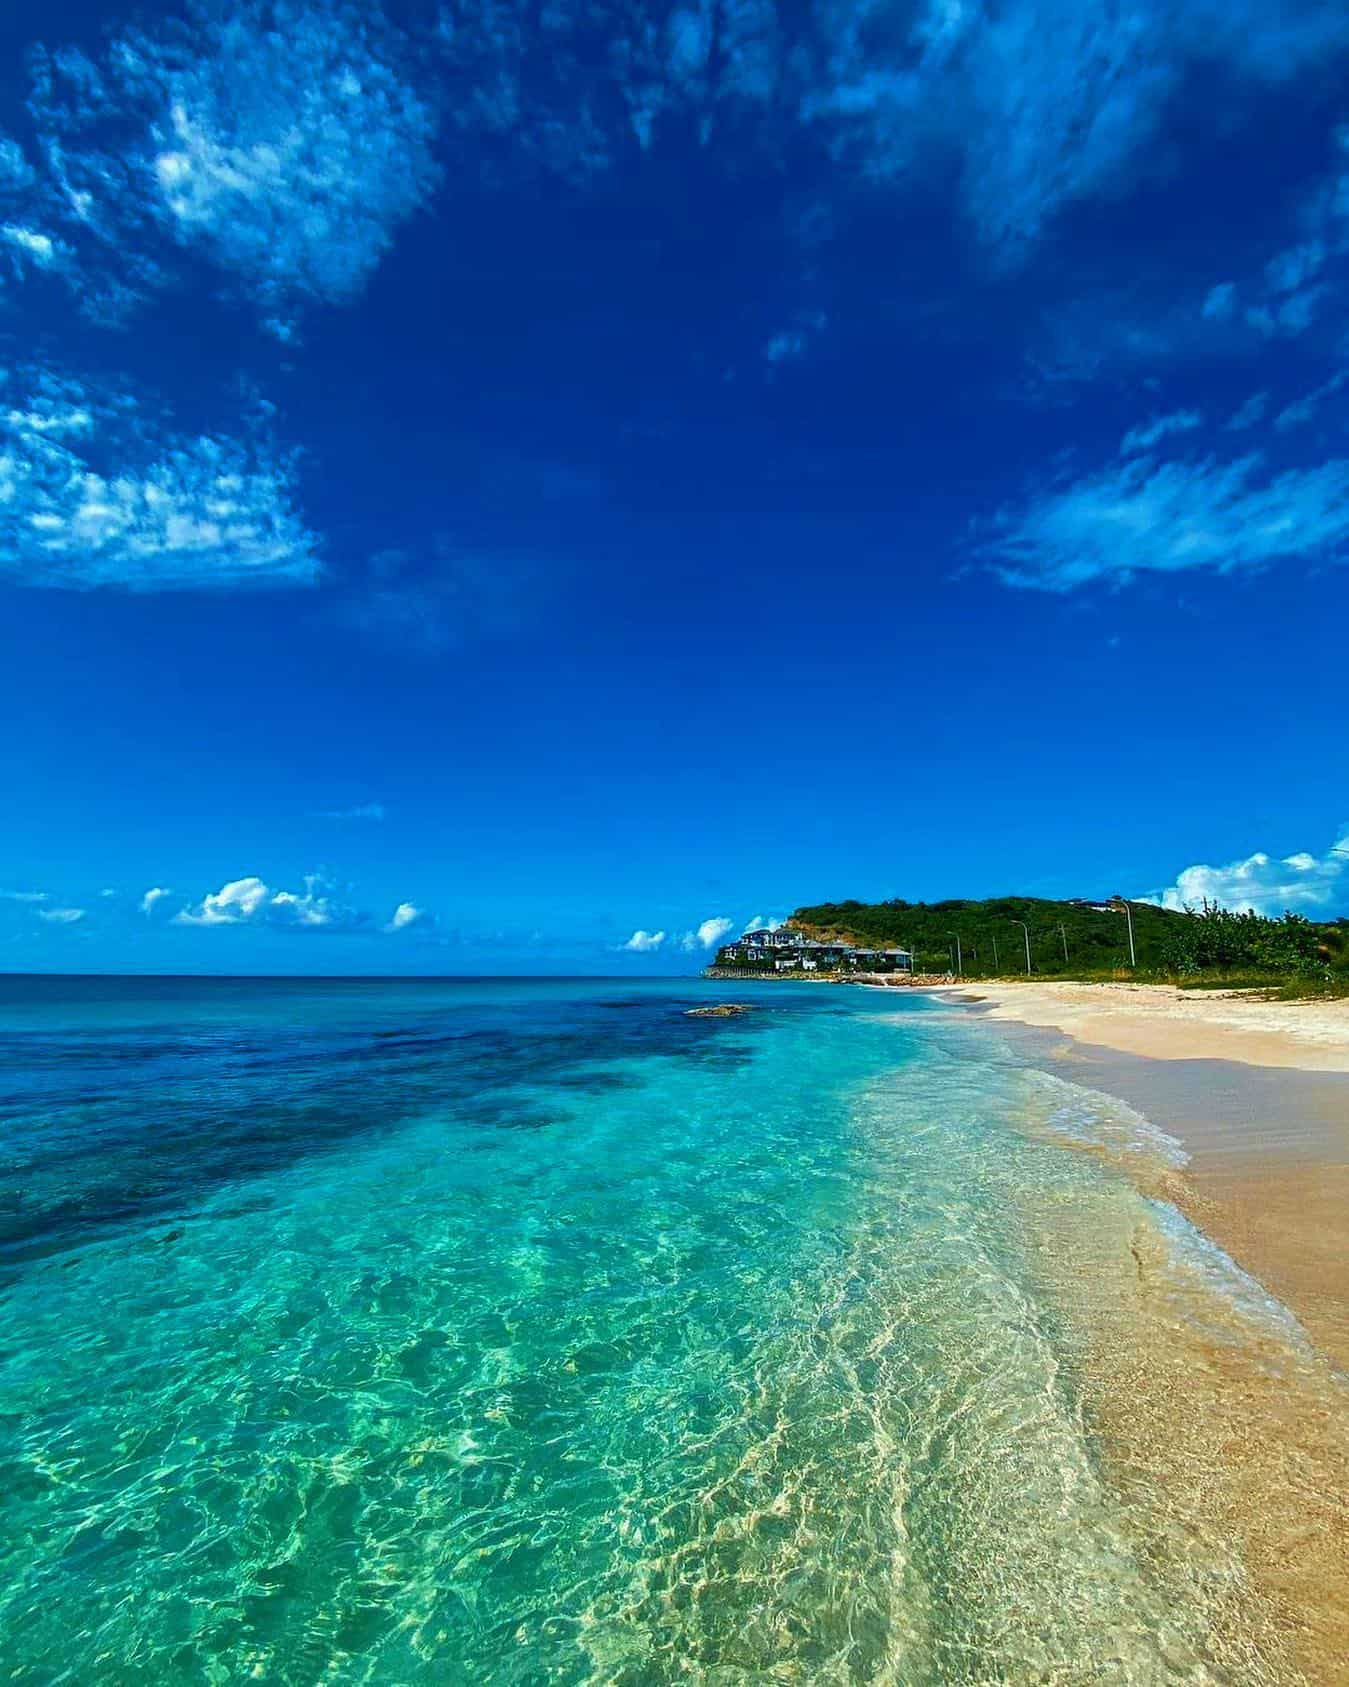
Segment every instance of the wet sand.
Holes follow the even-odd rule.
[[[1207,1541],[1237,1542],[1247,1574],[1240,1585],[1213,1589],[1215,1663],[1233,1683],[1301,1682],[1330,1687],[1349,1676],[1349,1075],[1210,1059],[1148,1058],[1003,1020],[997,1032],[1044,1071],[1122,1099],[1181,1142],[1191,1159],[1182,1169],[1140,1163],[1131,1173],[1145,1193],[1175,1206],[1296,1317],[1308,1340],[1303,1348],[1260,1339],[1209,1290],[1185,1282],[1150,1228],[1125,1236],[1092,1235],[1065,1214],[1047,1251],[1064,1300],[1077,1303],[1094,1335],[1082,1360],[1083,1395],[1115,1484],[1125,1499],[1138,1495],[1139,1549],[1164,1580],[1187,1555],[1202,1565]],[[1172,1523],[1160,1532],[1146,1497],[1166,1493]],[[1097,1286],[1114,1283],[1103,1306]],[[965,997],[965,1011],[988,1012]]]
[[[1170,1200],[1299,1317],[1314,1343],[1338,1369],[1349,1375],[1349,1075],[1267,1068],[1211,1059],[1142,1058],[1041,1031],[1002,1024],[999,1030],[1046,1067],[1073,1081],[1119,1096],[1180,1140],[1191,1158],[1183,1173],[1152,1192]]]

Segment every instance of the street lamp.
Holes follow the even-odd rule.
[[[1136,969],[1136,956],[1132,913],[1129,901],[1121,896],[1117,895],[1111,899],[1113,904],[1122,907],[1127,916],[1130,959],[1130,965],[1132,969]]]
[[[1026,922],[1014,919],[1011,923],[1017,924],[1022,928],[1024,936],[1027,974],[1030,975],[1032,968],[1028,926]]]

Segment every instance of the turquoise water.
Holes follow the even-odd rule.
[[[1139,1552],[1137,1522],[1115,1496],[1076,1381],[1090,1339],[1052,1266],[1056,1235],[1096,1237],[1107,1277],[1136,1227],[1186,1229],[1168,1208],[1165,1226],[1121,1171],[1133,1155],[1174,1162],[1180,1150],[1129,1109],[1025,1066],[984,1027],[910,997],[786,985],[739,988],[757,1011],[740,1019],[689,1018],[687,1007],[726,996],[724,984],[11,980],[0,984],[3,1083],[0,1678],[24,1682],[982,1682],[1211,1680],[1203,1587],[1240,1569],[1206,1560],[1191,1583]]]

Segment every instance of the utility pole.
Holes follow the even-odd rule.
[[[1019,925],[1023,930],[1025,945],[1026,967],[1027,976],[1031,974],[1031,956],[1028,926],[1026,922],[1019,920],[1013,920],[1012,923]]]
[[[993,951],[995,975],[999,972],[1000,968],[996,940],[996,935],[992,933],[991,938]]]
[[[1117,904],[1122,907],[1126,914],[1128,925],[1128,936],[1131,968],[1136,970],[1136,956],[1133,924],[1131,907],[1127,899],[1117,895],[1112,900]]]
[[[960,937],[958,931],[947,934],[954,939],[954,953],[955,969],[958,976],[963,976],[963,959],[962,955]]]
[[[1064,925],[1060,923],[1059,928],[1062,941],[1065,969],[1069,963],[1068,947]]]

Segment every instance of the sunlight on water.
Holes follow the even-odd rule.
[[[20,1071],[6,1189],[4,1675],[28,1681],[973,1682],[1228,1681],[1212,1624],[1246,1574],[1233,1549],[1174,1519],[1153,1528],[1120,1500],[1087,1415],[1096,1313],[1136,1271],[1128,1239],[1141,1230],[1184,1252],[1183,1222],[1121,1177],[1111,1158],[1146,1153],[1174,1166],[1176,1146],[1128,1108],[1019,1066],[986,1035],[913,1005],[883,1016],[848,991],[765,990],[744,1021],[688,1020],[703,987],[354,987],[348,996],[108,1003],[5,1013],[7,1068]],[[1296,1344],[1255,1295],[1223,1316]],[[1192,1295],[1227,1295],[1235,1284],[1200,1259]],[[1077,1287],[1052,1263],[1094,1236]],[[1275,1680],[1258,1646],[1244,1654],[1244,1681]]]

